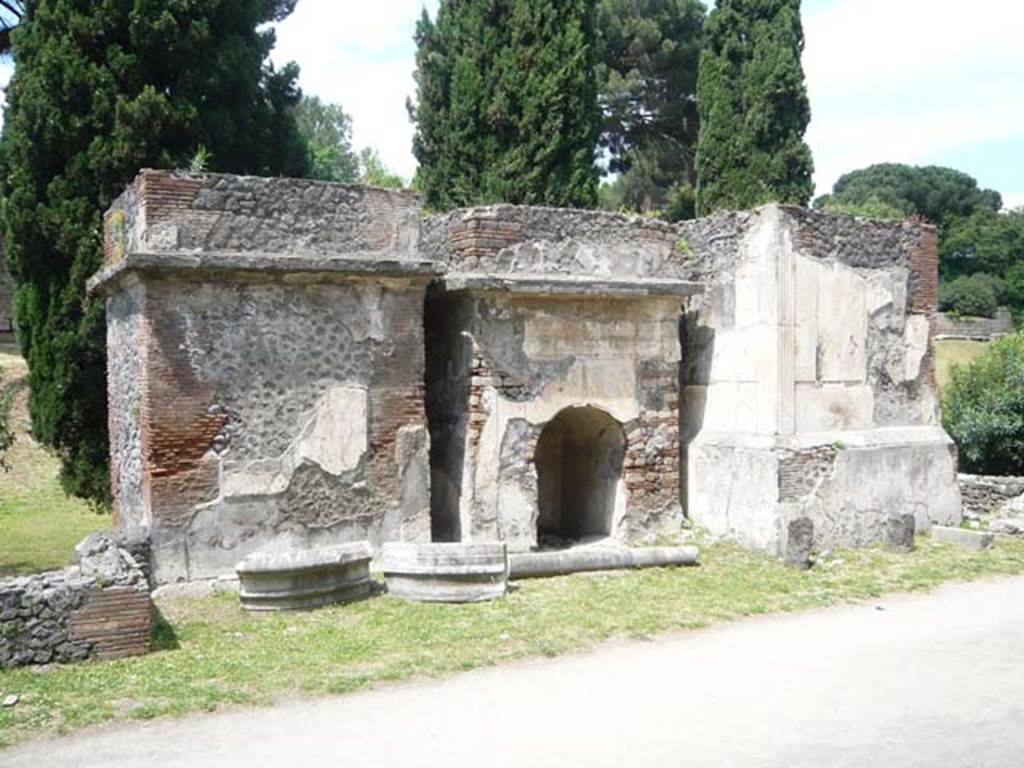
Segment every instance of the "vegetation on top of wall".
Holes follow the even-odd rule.
[[[861,202],[848,202],[831,199],[823,200],[818,208],[826,213],[850,215],[882,220],[898,220],[907,218],[906,213],[899,208],[883,201],[880,197],[874,195]]]
[[[722,209],[742,210],[773,201],[806,206],[813,192],[813,162],[810,149],[803,139],[811,114],[801,61],[804,42],[799,0],[719,0],[705,24],[705,47],[701,55],[698,94],[700,129],[696,160],[697,180],[696,202],[698,215],[706,215]]]
[[[416,27],[417,101],[409,107],[416,126],[413,149],[419,165],[416,183],[429,207],[441,211],[463,206],[499,202],[592,208],[597,202],[598,174],[594,158],[600,127],[595,68],[596,43],[594,0],[442,0],[434,22],[425,11]]]
[[[951,382],[943,390],[943,424],[959,448],[960,466],[965,471],[985,474],[1024,475],[1024,330],[991,343],[982,355],[966,366],[953,368]]]
[[[304,175],[307,157],[291,112],[299,97],[295,65],[276,71],[267,59],[275,38],[267,23],[285,17],[296,0],[198,0],[188,3],[74,3],[61,0],[37,0],[26,5],[26,13],[12,36],[15,69],[9,85],[0,151],[4,236],[9,266],[16,283],[15,298],[19,343],[30,368],[30,406],[34,436],[60,453],[64,489],[102,504],[110,498],[106,395],[106,339],[103,301],[85,296],[85,282],[102,263],[101,215],[142,167],[186,167],[199,146],[208,148],[210,171]]]

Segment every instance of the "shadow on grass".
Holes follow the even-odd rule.
[[[155,604],[152,609],[153,611],[153,626],[151,636],[151,646],[153,652],[177,650],[180,648],[178,637],[173,627],[160,610]]]

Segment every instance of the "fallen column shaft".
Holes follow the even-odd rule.
[[[698,564],[698,551],[695,546],[678,547],[654,547],[634,549],[615,549],[581,548],[558,551],[509,554],[510,579],[518,579],[559,575],[579,572],[669,566],[690,566]]]

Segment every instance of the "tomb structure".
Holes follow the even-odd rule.
[[[414,194],[310,181],[145,170],[105,216],[105,267],[90,283],[107,301],[112,479],[119,527],[149,533],[156,582],[219,576],[251,552],[326,546],[367,539],[378,549],[386,541],[502,541],[514,552],[606,537],[625,544],[678,534],[686,518],[749,546],[782,554],[793,521],[810,521],[815,547],[882,542],[890,516],[912,513],[919,529],[961,519],[954,447],[939,425],[932,351],[937,284],[936,232],[921,223],[870,221],[775,205],[678,224],[601,212],[497,205],[425,217]]]

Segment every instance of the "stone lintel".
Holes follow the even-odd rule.
[[[174,253],[131,253],[115,264],[102,270],[87,281],[87,289],[90,294],[102,295],[115,290],[123,277],[129,273],[138,272],[155,274],[204,275],[233,273],[274,275],[309,274],[366,277],[418,277],[429,280],[438,274],[442,267],[430,261],[349,257],[343,258],[321,257],[301,255],[216,253],[203,252],[194,254]]]
[[[440,281],[447,292],[505,293],[533,296],[548,296],[608,298],[657,297],[684,297],[702,293],[704,289],[700,283],[681,280],[629,279],[601,279],[538,275],[521,276],[504,274],[482,275],[457,273],[445,275]]]

